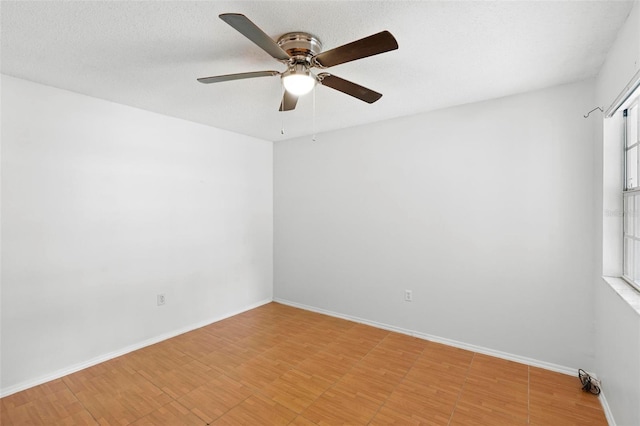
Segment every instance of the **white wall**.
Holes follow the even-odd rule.
[[[594,236],[593,151],[594,125],[581,116],[594,106],[593,81],[583,82],[319,135],[317,142],[304,138],[274,144],[275,227],[274,296],[279,299],[358,318],[565,367],[593,368],[593,314]],[[414,302],[403,302],[404,289],[412,289]]]
[[[626,21],[620,30],[614,43],[607,53],[607,57],[601,68],[596,84],[598,101],[603,103],[604,108],[608,107],[640,68],[640,2],[636,0],[634,5]]]
[[[594,344],[596,348],[597,374],[602,383],[602,387],[606,400],[607,408],[615,421],[610,423],[622,426],[640,425],[640,314],[632,309],[612,288],[601,281],[596,287],[596,309],[595,313],[597,318],[596,337]]]
[[[598,125],[596,144],[596,156],[598,163],[595,185],[597,205],[597,221],[603,225],[597,228],[597,261],[598,267],[594,280],[596,290],[595,309],[597,324],[594,345],[596,349],[596,371],[602,382],[607,408],[613,417],[612,421],[621,426],[640,424],[640,313],[634,309],[606,282],[602,279],[602,275],[618,276],[622,273],[621,242],[622,227],[621,223],[622,201],[622,158],[620,146],[620,118],[607,119],[603,126],[601,117],[595,120]],[[611,49],[596,81],[597,104],[606,110],[640,68],[640,3],[636,1],[634,7]]]
[[[272,143],[4,76],[2,80],[2,293],[1,328],[2,341],[1,388],[5,394],[112,353],[200,324],[207,323],[272,299]],[[166,306],[156,306],[156,294],[166,293]]]

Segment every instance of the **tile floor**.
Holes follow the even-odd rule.
[[[536,368],[274,303],[258,308],[2,399],[0,403],[2,425],[340,425],[607,425],[598,397],[581,391],[578,378]]]

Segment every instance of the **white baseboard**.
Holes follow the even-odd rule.
[[[606,398],[604,390],[601,389],[601,392],[599,396],[600,401],[607,421],[609,426],[616,426],[616,423],[613,414],[609,405]]]
[[[402,328],[357,317],[339,313],[278,298],[274,298],[273,301],[279,303],[298,308],[339,318],[375,327],[408,335],[426,340],[444,344],[455,347],[475,352],[540,368],[568,375],[575,375],[577,381],[577,373],[578,369],[538,360],[492,349],[474,345],[416,331]]]
[[[14,393],[57,379],[76,372],[109,360],[143,348],[211,324],[242,313],[271,302],[273,299],[266,299],[261,301],[248,305],[238,310],[227,313],[221,316],[211,318],[152,338],[100,356],[91,359],[84,362],[73,365],[36,378],[28,380],[0,390],[0,398],[5,397]]]

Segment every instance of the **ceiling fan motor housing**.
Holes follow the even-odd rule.
[[[322,44],[318,38],[311,34],[304,32],[291,32],[283,35],[278,39],[277,44],[290,55],[291,59],[290,64],[305,63],[308,65],[311,63],[311,58],[321,52],[322,48]]]

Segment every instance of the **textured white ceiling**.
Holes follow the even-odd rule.
[[[278,76],[205,85],[196,82],[197,77],[262,70],[283,70],[283,66],[217,17],[221,12],[243,13],[274,39],[288,31],[307,31],[321,38],[325,50],[388,29],[398,40],[399,50],[330,68],[329,72],[382,93],[384,97],[372,106],[326,87],[316,88],[315,131],[320,132],[451,106],[494,98],[588,78],[596,75],[612,42],[632,7],[631,1],[364,1],[196,1],[97,1],[49,2],[1,1],[1,71],[5,74],[273,141],[314,133],[312,95],[301,98],[295,112],[277,112],[282,91]]]

